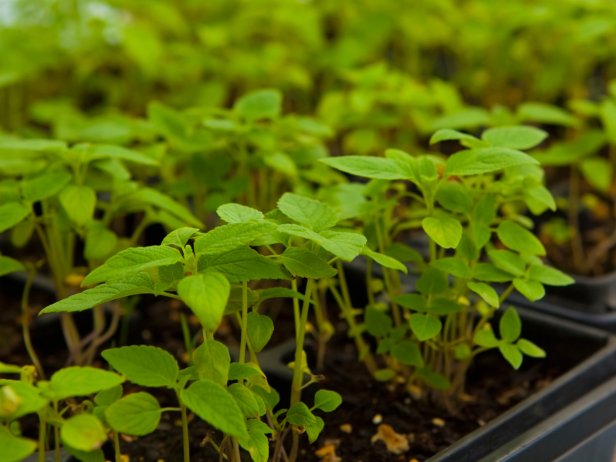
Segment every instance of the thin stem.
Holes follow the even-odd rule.
[[[242,302],[241,325],[241,337],[240,341],[239,362],[241,364],[245,363],[246,355],[247,336],[248,326],[247,322],[248,312],[248,290],[247,283],[245,280],[242,284]]]
[[[118,462],[122,462],[122,457],[120,443],[119,436],[117,432],[113,432],[113,440],[115,456],[115,461]]]
[[[21,305],[22,317],[22,333],[24,344],[30,359],[35,367],[40,378],[45,380],[45,373],[38,357],[32,343],[30,332],[30,324],[31,316],[29,306],[29,297],[32,285],[36,272],[36,268],[31,267],[28,272],[26,281],[22,295]]]
[[[583,265],[583,247],[579,219],[579,211],[580,207],[579,203],[580,185],[579,175],[575,164],[571,169],[570,175],[569,208],[569,214],[568,216],[570,224],[573,227],[574,231],[571,241],[571,245],[573,264],[576,269]]]
[[[39,427],[38,450],[38,462],[45,462],[46,449],[47,427],[47,423],[45,418],[42,413],[43,411],[38,413],[39,419]]]
[[[188,423],[187,410],[185,406],[181,401],[179,397],[179,391],[178,394],[178,399],[180,403],[181,420],[182,428],[183,452],[183,462],[190,462],[190,455],[189,436]]]

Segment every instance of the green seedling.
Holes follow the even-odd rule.
[[[11,243],[16,247],[22,247],[33,241],[40,243],[44,253],[44,262],[52,278],[57,298],[61,299],[75,291],[88,268],[93,268],[118,250],[136,243],[147,226],[153,223],[162,223],[173,229],[181,224],[201,224],[189,211],[162,193],[132,181],[128,166],[157,167],[156,161],[140,152],[114,145],[98,144],[78,144],[70,146],[61,141],[41,139],[20,139],[4,137],[0,141],[0,164],[3,168],[0,183],[0,232],[10,232]],[[91,361],[98,347],[113,334],[120,314],[119,309],[115,308],[114,321],[107,326],[102,308],[94,309],[94,331],[83,340],[71,316],[66,314],[61,315],[62,327],[72,362],[87,363]],[[127,237],[124,232],[121,218],[134,215],[138,223]],[[40,263],[27,265],[29,278],[25,291],[24,310],[28,305],[27,296],[31,282]],[[78,244],[83,244],[83,253],[78,251]],[[32,356],[33,363],[40,367],[37,360]],[[88,267],[81,268],[84,259]]]
[[[118,374],[90,367],[68,367],[55,372],[48,381],[35,379],[36,373],[34,366],[19,367],[0,363],[0,375],[19,375],[18,379],[0,378],[0,440],[3,451],[2,458],[8,462],[20,462],[36,451],[39,462],[48,460],[47,453],[51,441],[54,449],[56,462],[60,460],[60,451],[62,447],[80,462],[103,462],[104,458],[101,447],[108,439],[105,421],[97,415],[97,406],[87,398],[96,393],[101,394],[116,390],[121,394],[121,383],[125,380]],[[20,419],[31,414],[37,414],[39,423],[38,441],[33,441],[20,435]],[[86,398],[79,402],[78,398]]]
[[[422,383],[441,391],[437,396],[448,404],[451,397],[458,397],[463,393],[465,373],[473,358],[487,349],[497,348],[505,359],[516,369],[520,367],[524,355],[542,357],[545,352],[521,336],[521,322],[514,309],[508,308],[500,318],[498,336],[491,330],[490,321],[514,289],[533,302],[544,295],[544,285],[565,285],[572,282],[571,278],[543,264],[544,247],[528,228],[533,223],[523,214],[526,209],[536,213],[555,208],[554,200],[542,183],[543,174],[535,159],[520,150],[531,148],[544,140],[546,134],[538,129],[514,126],[489,129],[479,138],[464,133],[446,129],[436,133],[431,141],[458,140],[468,148],[445,159],[429,155],[413,156],[397,150],[387,151],[385,158],[347,156],[323,161],[345,172],[370,178],[381,188],[394,191],[393,198],[404,197],[397,183],[404,182],[411,192],[400,221],[392,221],[392,210],[401,205],[396,202],[364,208],[372,218],[371,222],[396,237],[396,230],[414,230],[428,237],[426,256],[422,258],[395,243],[393,239],[378,241],[392,243],[382,251],[412,262],[417,278],[412,291],[400,294],[385,272],[385,298],[380,300],[369,294],[370,304],[365,311],[363,329],[378,339],[377,353],[381,355],[386,366],[375,373],[376,378],[387,380],[401,373],[408,378],[410,384]],[[369,280],[368,291],[376,291],[373,281]]]

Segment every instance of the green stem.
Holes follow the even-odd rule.
[[[247,334],[248,327],[247,323],[248,311],[248,289],[246,281],[242,283],[242,302],[241,325],[241,337],[240,341],[239,362],[241,364],[245,363],[246,356]]]
[[[46,449],[47,427],[47,422],[41,411],[38,415],[39,417],[39,427],[38,450],[38,462],[45,462]]]
[[[45,380],[45,373],[34,348],[32,344],[30,333],[30,321],[31,317],[29,307],[29,297],[34,277],[36,273],[36,270],[33,266],[28,272],[25,286],[22,295],[21,305],[22,317],[22,334],[25,347],[29,357],[35,367],[40,378]]]
[[[180,406],[182,429],[183,455],[183,462],[190,462],[190,455],[189,436],[188,423],[187,410],[184,404],[180,401]],[[178,400],[180,399],[178,392]]]
[[[118,462],[122,462],[122,457],[120,443],[119,436],[117,432],[113,432],[113,440],[115,456],[115,461]]]

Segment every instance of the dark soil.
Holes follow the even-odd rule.
[[[545,387],[592,352],[591,346],[574,345],[562,338],[548,339],[545,331],[523,333],[548,350],[547,360],[526,360],[521,370],[513,372],[506,362],[496,354],[488,353],[478,357],[476,365],[469,372],[466,392],[469,396],[453,415],[424,399],[416,399],[401,385],[384,384],[374,381],[357,358],[354,347],[343,334],[345,325],[340,324],[328,350],[324,371],[324,379],[319,387],[336,390],[343,395],[344,403],[338,410],[325,416],[326,428],[315,445],[309,445],[305,437],[300,457],[301,462],[386,462],[423,461],[475,429],[481,426],[533,393]],[[157,299],[150,299],[137,312],[132,323],[131,343],[153,344],[165,348],[177,357],[181,365],[185,365],[186,357],[180,325],[180,313],[187,313],[178,305]],[[181,434],[178,413],[165,413],[155,434],[140,438],[122,438],[122,451],[130,455],[130,461],[151,462],[155,461],[180,462],[182,458]],[[0,347],[0,361],[21,364],[28,363],[21,341],[19,322],[19,290],[4,290],[0,290],[5,309],[0,312],[2,333]],[[57,334],[58,326],[50,325],[36,331],[35,342],[49,373],[63,365],[66,355],[62,340]],[[212,445],[207,442],[209,435],[218,444],[222,436],[195,418],[190,425],[192,462],[217,461],[218,457]],[[381,441],[372,442],[380,424],[386,424],[409,441],[409,448],[401,454],[392,454]],[[173,393],[162,390],[148,390],[159,398],[162,406],[178,406]],[[283,313],[276,322],[276,331],[286,333],[294,331]],[[220,334],[230,341],[234,338],[234,326],[226,325]],[[41,307],[50,301],[47,295],[34,295],[34,304]],[[314,453],[320,450],[331,455],[320,457]],[[190,329],[193,336],[199,329],[195,323]]]

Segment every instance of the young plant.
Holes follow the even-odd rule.
[[[542,173],[537,161],[520,150],[533,147],[545,138],[545,132],[529,127],[501,127],[485,131],[481,138],[452,130],[442,130],[433,135],[432,142],[458,140],[467,148],[445,159],[430,155],[413,156],[397,150],[388,150],[384,159],[349,156],[324,160],[328,164],[347,173],[390,182],[387,189],[398,191],[397,182],[405,181],[413,199],[401,217],[409,217],[408,223],[400,222],[401,229],[416,229],[429,238],[425,258],[417,259],[417,254],[411,255],[417,277],[412,288],[405,293],[391,292],[391,284],[385,284],[385,297],[380,299],[372,295],[364,316],[365,330],[378,339],[377,353],[382,356],[385,367],[376,373],[377,378],[386,380],[402,373],[411,385],[423,384],[441,391],[437,398],[449,404],[463,393],[466,372],[475,356],[489,349],[498,349],[504,358],[516,369],[520,367],[524,355],[542,357],[545,352],[521,336],[521,321],[513,308],[507,308],[500,317],[498,334],[492,330],[490,322],[512,291],[516,290],[532,302],[544,296],[544,285],[565,285],[572,282],[571,278],[543,264],[544,246],[527,228],[533,224],[523,213],[528,209],[536,214],[555,206],[553,198],[542,184]],[[369,209],[387,218],[397,204]],[[391,244],[392,254],[401,253]],[[369,282],[368,290],[373,292],[375,285]]]
[[[32,241],[38,242],[43,250],[45,263],[53,280],[57,299],[61,299],[73,292],[79,285],[85,271],[94,267],[118,250],[136,243],[147,226],[153,223],[161,223],[173,228],[183,223],[197,225],[201,224],[190,212],[162,193],[132,181],[127,165],[156,166],[157,162],[142,153],[114,145],[96,144],[80,144],[69,146],[65,142],[51,140],[2,138],[0,142],[0,161],[4,167],[0,185],[0,232],[10,232],[12,246],[22,247]],[[101,307],[94,309],[94,330],[87,338],[82,338],[72,317],[66,313],[61,316],[62,327],[72,361],[79,363],[90,362],[99,346],[113,334],[120,312],[116,309],[112,323],[107,324]],[[122,217],[135,216],[136,225],[129,236],[124,236]],[[35,275],[33,270],[28,272],[30,279]],[[30,286],[30,281],[26,285],[26,295]],[[83,243],[83,254],[78,250]],[[82,268],[85,259],[87,269]]]

